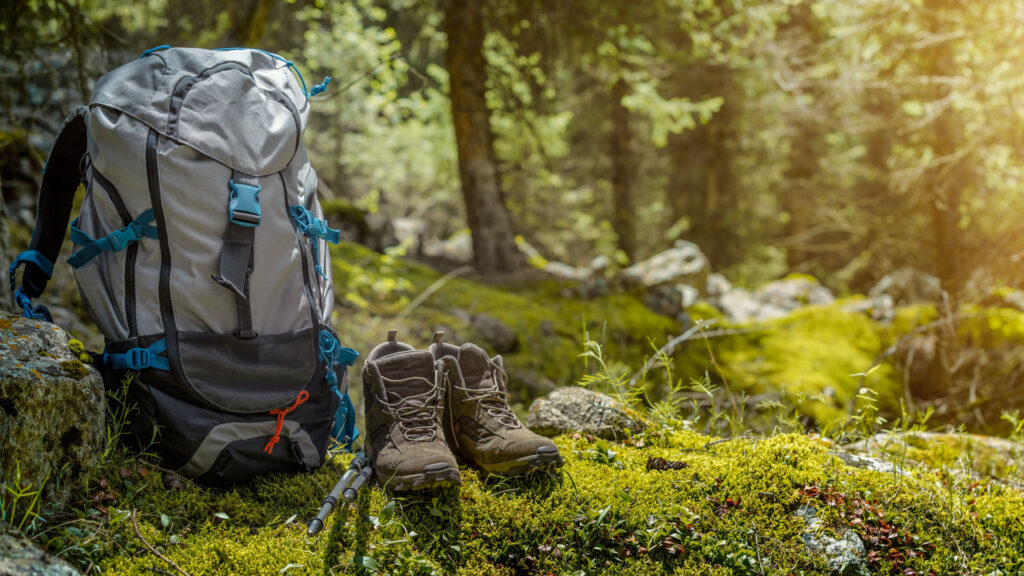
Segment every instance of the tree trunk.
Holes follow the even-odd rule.
[[[513,225],[502,194],[494,153],[489,111],[486,105],[486,64],[483,52],[485,34],[482,3],[474,0],[448,0],[445,22],[448,45],[446,57],[450,80],[450,94],[462,190],[468,222],[472,235],[475,267],[482,273],[514,271],[522,265],[522,257],[516,245]]]
[[[782,204],[789,218],[785,227],[787,242],[787,264],[790,270],[806,272],[813,256],[811,245],[815,242],[811,230],[815,217],[815,187],[814,178],[820,171],[822,152],[825,148],[822,120],[819,116],[820,100],[820,91],[813,83],[809,86],[801,86],[792,93],[792,106],[795,111],[790,142],[789,164],[783,178]],[[790,20],[780,28],[780,37],[786,40],[790,50],[790,67],[801,76],[815,64],[805,55],[824,40],[821,25],[808,4],[798,4],[789,9]]]
[[[224,7],[229,20],[229,27],[224,36],[224,45],[229,46],[254,47],[265,34],[266,24],[271,10],[274,5],[274,0],[228,0]]]
[[[821,141],[821,135],[814,122],[808,119],[797,120],[794,137],[791,146],[789,165],[784,176],[783,203],[789,218],[786,224],[786,234],[789,244],[787,251],[787,265],[790,270],[804,271],[812,256],[807,246],[813,241],[809,235],[813,218],[814,192],[813,179],[819,169],[819,152],[824,145]]]
[[[630,146],[630,125],[629,111],[621,103],[622,99],[628,95],[628,85],[623,79],[618,79],[612,89],[612,112],[613,126],[610,142],[610,153],[612,164],[611,182],[612,186],[612,210],[611,221],[613,229],[617,235],[619,248],[626,254],[631,261],[637,257],[636,215],[632,187],[635,162]]]
[[[956,292],[964,282],[959,265],[963,247],[959,224],[962,194],[971,178],[970,154],[960,158],[955,158],[964,143],[963,122],[954,107],[950,106],[934,122],[934,152],[937,159],[942,161],[931,167],[931,215],[935,246],[935,274],[939,277],[947,291]],[[956,65],[951,40],[937,41],[926,53],[929,64],[927,71],[931,78],[947,77],[955,74]],[[948,0],[934,0],[926,5],[930,10],[930,32],[937,37],[949,32],[946,18],[957,8]],[[939,81],[934,87],[932,96],[937,103],[950,97],[953,88],[948,84]]]
[[[674,224],[684,217],[689,217],[689,231],[682,237],[697,244],[715,267],[725,267],[732,263],[731,255],[737,242],[736,234],[728,221],[729,199],[733,197],[733,178],[731,172],[731,153],[729,145],[733,118],[736,112],[736,104],[731,95],[731,73],[726,67],[694,63],[679,78],[681,94],[695,101],[720,96],[726,98],[723,106],[707,125],[699,125],[692,130],[673,136],[671,147],[672,153],[672,167],[667,192],[672,221],[669,225]]]

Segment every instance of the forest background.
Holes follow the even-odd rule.
[[[259,47],[289,57],[313,84],[329,74],[334,80],[325,93],[313,99],[306,141],[325,199],[391,223],[416,241],[387,248],[388,256],[420,257],[427,242],[472,234],[472,261],[482,280],[515,278],[545,262],[581,267],[602,256],[610,275],[686,240],[698,244],[712,269],[747,289],[796,273],[811,275],[839,296],[864,293],[889,273],[911,267],[940,279],[944,299],[935,314],[956,318],[962,304],[1011,293],[1022,284],[1024,107],[1018,63],[1024,60],[1024,2],[939,0],[656,0],[645,2],[586,0],[398,0],[388,1],[154,0],[127,3],[104,0],[4,1],[1,20],[0,166],[9,220],[31,215],[46,153],[65,113],[87,100],[96,78],[154,45]],[[1012,358],[999,363],[1000,377],[1019,373],[1019,346],[1014,340]],[[639,340],[664,334],[634,334]]]

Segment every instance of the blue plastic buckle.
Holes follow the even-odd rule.
[[[258,227],[261,221],[261,212],[258,194],[261,190],[261,186],[253,186],[236,183],[232,178],[228,183],[231,190],[229,205],[229,218],[232,223],[245,227]]]
[[[135,371],[142,370],[150,367],[152,359],[152,356],[149,350],[144,348],[135,348],[128,351],[126,355],[126,364],[128,369]]]
[[[109,234],[106,238],[110,246],[110,250],[117,251],[134,243],[140,241],[141,238],[136,227],[136,223],[132,222],[126,226],[115,231]]]

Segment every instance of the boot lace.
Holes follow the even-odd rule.
[[[427,442],[432,441],[436,438],[437,411],[440,399],[438,390],[435,388],[425,393],[399,398],[394,401],[389,401],[385,398],[377,398],[398,424],[399,429],[405,439],[410,442]],[[423,377],[412,377],[407,379],[395,380],[381,378],[389,384],[398,384],[418,380],[426,382],[434,388],[434,383]]]
[[[507,403],[511,395],[496,383],[488,389],[478,389],[450,384],[452,388],[465,392],[469,398],[478,404],[484,413],[494,418],[500,423],[510,429],[522,428],[522,425]],[[494,363],[490,361],[490,366],[492,370],[492,375],[496,373],[501,375],[503,387],[507,388],[508,377],[506,372]]]

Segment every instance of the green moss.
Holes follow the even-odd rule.
[[[1017,521],[1024,493],[1008,486],[981,481],[945,483],[924,467],[907,478],[850,468],[830,454],[830,446],[800,434],[734,440],[708,446],[710,438],[690,432],[680,431],[650,437],[646,448],[611,444],[617,455],[613,464],[598,462],[585,455],[593,446],[584,438],[559,437],[556,441],[567,461],[562,474],[510,480],[487,479],[471,468],[463,468],[462,488],[416,494],[395,499],[376,489],[361,499],[361,507],[339,531],[340,555],[332,558],[327,573],[354,574],[353,556],[369,556],[388,574],[506,575],[524,573],[627,575],[652,574],[827,574],[825,559],[811,555],[802,545],[803,524],[792,515],[800,505],[814,506],[830,531],[868,530],[852,522],[850,501],[877,507],[887,523],[924,550],[921,555],[897,565],[886,559],[872,566],[873,574],[911,568],[919,572],[987,574],[999,566],[1007,573],[1024,569],[1024,528]],[[311,474],[262,478],[245,487],[221,492],[189,484],[183,491],[167,491],[152,477],[109,478],[105,492],[121,495],[108,509],[137,509],[141,535],[190,574],[324,574],[327,538],[306,538],[302,521],[311,517],[347,457],[340,457],[331,466]],[[94,558],[104,574],[115,576],[148,574],[168,567],[144,549],[128,522],[111,517],[71,521],[75,527],[106,531],[108,542]],[[686,463],[682,470],[647,471],[646,462],[652,455]],[[843,496],[835,507],[808,495],[810,487]],[[879,519],[870,515],[863,521],[871,526]],[[330,531],[340,517],[329,518]]]
[[[727,331],[738,332],[690,345],[683,354],[682,365],[685,374],[698,375],[706,371],[729,386],[734,393],[760,395],[799,407],[800,413],[811,417],[821,426],[848,418],[853,412],[858,389],[869,387],[879,394],[882,411],[896,411],[900,388],[892,367],[887,364],[876,365],[884,348],[880,332],[874,322],[864,315],[845,311],[840,304],[802,308],[783,318],[752,325],[719,325]]]
[[[60,364],[64,372],[69,376],[77,380],[89,375],[90,371],[81,361],[77,360],[60,361]]]
[[[92,363],[92,356],[87,352],[83,343],[76,339],[69,339],[68,344],[69,351],[73,354],[78,357],[81,362],[88,363]]]

